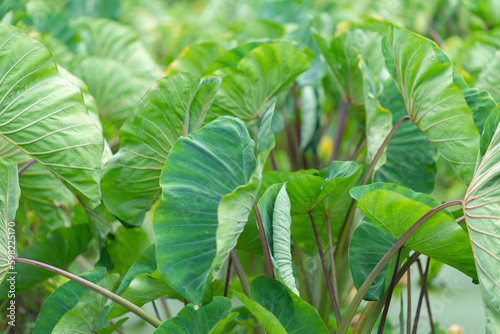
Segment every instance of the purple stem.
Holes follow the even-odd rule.
[[[19,176],[27,169],[35,163],[38,162],[34,159],[30,161],[21,167],[18,171],[18,176]]]
[[[389,291],[385,304],[378,330],[377,334],[382,334],[385,324],[393,292],[396,282],[396,276],[398,271],[401,252],[403,248],[403,246],[399,248],[399,249],[394,271],[391,281],[389,289]]]
[[[347,100],[342,111],[341,112],[339,116],[334,142],[331,158],[330,160],[333,161],[337,159],[338,152],[340,147],[340,143],[342,138],[343,130],[345,122],[345,118],[350,105],[350,100]]]
[[[326,261],[321,243],[313,215],[310,211],[309,214],[312,225],[316,239],[317,244],[320,257],[329,292],[334,311],[337,323],[341,323],[341,316],[339,306],[336,297],[331,278],[327,268]]]

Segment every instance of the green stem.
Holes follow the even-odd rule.
[[[171,318],[172,317],[168,306],[166,302],[166,300],[164,296],[160,297],[160,302],[165,315],[165,320],[167,320]]]
[[[76,282],[102,295],[132,312],[146,321],[156,328],[160,326],[163,323],[161,321],[141,308],[137,306],[125,299],[115,294],[108,290],[103,288],[98,285],[84,279],[61,269],[51,266],[47,264],[32,260],[28,259],[20,258],[16,258],[12,261],[24,263],[36,266],[53,272]]]
[[[407,334],[411,334],[411,270],[408,270],[407,275]]]
[[[368,290],[385,266],[416,230],[426,221],[436,213],[448,207],[456,205],[462,205],[464,201],[458,200],[455,201],[452,201],[442,204],[431,210],[421,218],[404,233],[395,243],[379,262],[372,271],[358,291],[356,295],[351,302],[345,314],[338,331],[337,334],[346,334],[350,324],[360,304]]]
[[[259,210],[256,204],[254,202],[253,206],[259,230],[263,251],[263,252],[265,259],[266,268],[268,276],[274,279],[275,278],[274,273],[269,247],[263,224]]]

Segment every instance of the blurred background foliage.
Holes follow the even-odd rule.
[[[289,160],[284,152],[276,150],[276,157],[281,168],[293,170],[315,166],[324,167],[330,162],[336,120],[329,116],[343,103],[341,93],[334,83],[313,36],[317,34],[329,41],[349,30],[379,21],[391,21],[435,41],[449,57],[470,86],[486,89],[496,102],[500,102],[500,54],[500,0],[334,0],[256,0],[252,1],[230,0],[195,1],[191,0],[0,0],[0,19],[22,29],[45,44],[59,64],[82,79],[89,91],[89,99],[95,98],[96,110],[89,110],[99,116],[105,137],[115,153],[119,144],[117,138],[119,128],[131,113],[140,97],[162,76],[186,70],[200,77],[205,69],[228,50],[247,42],[274,39],[292,39],[300,41],[314,53],[314,59],[310,69],[298,78],[297,83],[302,87],[299,101],[295,101],[288,95],[280,96],[284,117],[291,120],[295,117],[311,120],[314,124],[297,145],[304,157],[304,163]],[[50,280],[22,295],[20,315],[28,334],[45,297],[65,279],[59,277]],[[441,157],[437,163],[437,178],[431,196],[440,201],[462,198],[466,188],[465,184],[456,178],[448,164]],[[18,216],[30,222],[20,228],[19,250],[60,225],[47,228],[28,213],[33,207],[23,207]],[[71,202],[57,207],[59,221],[72,220],[73,224],[86,222],[85,212]],[[345,138],[359,138],[357,123],[363,124],[363,115],[353,106],[344,130]],[[241,256],[250,273],[263,260]],[[353,143],[345,140],[339,150],[339,156],[348,158]],[[89,263],[82,257],[73,265],[77,271],[89,268]],[[102,206],[98,219],[105,222],[114,220]],[[98,241],[100,245],[113,242],[104,231]],[[300,115],[293,115],[293,103],[300,103]],[[151,240],[150,224],[143,224]],[[278,122],[273,129],[276,133],[282,130]],[[365,148],[357,160],[366,158]],[[87,256],[91,258],[96,253],[90,250]],[[277,148],[281,145],[281,136],[277,140]],[[317,262],[311,261],[311,267],[317,266]]]

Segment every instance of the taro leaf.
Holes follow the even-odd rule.
[[[140,40],[134,30],[127,26],[118,22],[106,19],[84,18],[80,18],[72,22],[72,27],[79,39],[77,50],[80,55],[91,56],[113,59],[131,69],[142,77],[154,80],[161,76],[161,71]]]
[[[357,207],[378,227],[385,231],[389,232],[396,238],[400,238],[413,224],[439,204],[431,198],[421,193],[416,193],[406,188],[393,184],[376,183],[370,185],[353,188],[350,193],[358,202]],[[461,271],[476,280],[477,275],[473,260],[472,250],[467,234],[456,222],[452,215],[446,211],[440,211],[431,217],[420,227],[413,234],[405,243],[405,247],[441,261]]]
[[[40,242],[32,244],[20,252],[19,257],[38,261],[65,270],[74,260],[79,255],[88,249],[88,244],[92,238],[92,234],[88,225],[79,225],[75,226],[59,228],[51,232]],[[53,272],[24,263],[15,263],[15,271],[17,272],[16,289],[16,294],[21,293],[31,287],[55,275]],[[4,283],[0,288],[0,299],[4,298],[7,294],[7,288]]]
[[[291,221],[290,210],[291,204],[286,189],[286,184],[275,184],[268,188],[257,204],[260,212],[274,267],[277,272],[277,277],[296,294],[299,295],[299,292],[296,287],[292,266],[291,245]]]
[[[497,105],[491,112],[489,116],[484,123],[484,127],[480,142],[481,156],[484,156],[491,142],[491,141],[495,134],[495,132],[500,121],[500,105]]]
[[[172,75],[181,72],[188,72],[198,77],[202,77],[203,73],[208,69],[211,64],[224,54],[223,49],[215,43],[209,42],[204,43],[193,44],[184,48],[176,59],[171,62],[166,71],[165,75]]]
[[[392,182],[409,188],[415,191],[421,192],[429,194],[433,191],[436,175],[436,162],[438,158],[438,154],[437,150],[434,146],[418,128],[412,122],[406,121],[398,129],[390,140],[386,150],[386,163],[376,171],[374,179],[377,182]],[[378,97],[381,104],[392,112],[392,126],[407,114],[401,94],[398,92],[392,79],[385,81],[384,89],[384,93]]]
[[[271,109],[263,118],[257,147],[258,159],[254,155],[255,144],[252,140],[243,122],[232,117],[221,117],[199,130],[179,139],[171,150],[169,157],[163,168],[160,183],[163,189],[162,201],[156,210],[153,223],[156,245],[158,267],[167,284],[186,299],[197,304],[210,302],[211,298],[211,285],[212,279],[226,259],[242,231],[259,188],[263,165],[274,142],[274,138],[269,128],[273,113]]]
[[[354,31],[347,31],[334,39],[329,47],[324,39],[319,35],[314,36],[319,47],[331,71],[340,91],[344,101],[350,101],[355,105],[363,105],[363,84],[361,71],[358,65],[359,60],[358,56],[366,46],[369,41],[369,36],[359,29]]]
[[[500,102],[500,89],[499,87],[500,83],[500,79],[498,74],[500,67],[500,53],[498,50],[494,55],[492,59],[488,62],[488,66],[480,73],[476,85],[479,88],[484,89],[489,92],[496,103]]]
[[[221,56],[212,63],[204,73],[205,75],[216,71],[220,69],[228,67],[232,67],[237,68],[240,60],[251,51],[256,48],[267,43],[271,43],[273,41],[255,41],[243,44],[242,44],[230,50]]]
[[[255,48],[239,60],[237,67],[226,67],[215,71],[213,75],[222,76],[222,83],[214,102],[211,112],[216,115],[232,115],[246,121],[261,116],[267,109],[272,98],[287,90],[297,77],[310,66],[311,56],[288,43],[268,43]]]
[[[319,333],[324,334],[329,332],[327,328],[321,319],[316,309],[300,298],[282,283],[266,276],[259,276],[252,281],[251,288],[251,294],[252,300],[240,293],[235,292],[236,296],[242,301],[269,333]]]
[[[70,332],[91,334],[101,327],[97,323],[102,320],[108,310],[105,306],[107,298],[97,292],[89,289],[80,299],[76,305],[72,309],[65,313],[55,326],[52,332],[54,334],[64,334]],[[119,274],[112,274],[100,280],[97,285],[107,290],[112,291],[119,277]]]
[[[500,211],[499,188],[500,165],[499,161],[500,153],[500,124],[494,133],[488,148],[477,168],[473,179],[466,193],[464,201],[464,211],[470,239],[473,248],[486,314],[486,333],[495,333],[500,327],[500,275],[499,271],[500,251],[498,244],[500,237],[500,218],[498,214]]]
[[[36,320],[35,325],[33,330],[33,334],[38,334],[51,333],[58,322],[69,310],[73,309],[86,292],[90,291],[88,288],[80,284],[70,280],[60,286],[54,291],[49,296],[44,303]],[[83,273],[78,276],[96,284],[107,276],[105,269],[101,267],[90,270]]]
[[[377,98],[379,92],[379,88],[376,82],[375,78],[366,62],[361,62],[361,69],[363,77],[363,84],[364,100],[366,116],[366,127],[367,149],[368,160],[371,162],[387,136],[391,130],[392,126],[392,116],[391,111],[384,108],[380,103]],[[386,161],[385,149],[383,153],[378,159],[376,166],[377,167],[384,165]]]
[[[13,224],[17,209],[18,209],[20,193],[17,174],[17,166],[15,162],[4,159],[0,159],[0,181],[1,185],[0,190],[0,217],[1,221],[0,234],[0,285],[11,268],[11,259],[9,256],[10,251],[13,251],[8,246],[16,246],[10,242],[15,241],[15,232]]]
[[[361,221],[354,231],[349,246],[349,262],[354,283],[358,290],[371,272],[383,257],[396,242],[396,238],[389,232],[379,228],[365,216]],[[378,300],[384,293],[389,286],[394,271],[396,255],[382,270],[364,297],[365,300]],[[402,253],[402,259],[407,255]],[[407,253],[406,247],[402,250]]]
[[[137,276],[130,282],[128,287],[121,294],[122,297],[140,307],[147,303],[157,299],[163,296],[165,296],[170,299],[178,299],[182,301],[181,297],[168,287],[158,271],[155,271],[151,274],[141,274]],[[130,312],[122,306],[116,303],[108,316],[108,319],[112,319]]]
[[[317,249],[316,240],[314,236],[308,212],[312,212],[318,229],[323,246],[328,246],[327,223],[326,213],[330,213],[333,239],[336,240],[352,199],[348,195],[349,190],[355,185],[361,173],[356,163],[350,161],[346,162],[334,161],[329,167],[321,171],[303,171],[299,173],[283,172],[269,172],[264,174],[262,185],[263,190],[274,184],[287,182],[287,190],[291,202],[292,234],[295,244],[303,249],[312,251]]]
[[[84,58],[72,67],[72,71],[82,79],[86,84],[91,94],[95,97],[97,104],[100,116],[103,122],[107,121],[120,126],[131,114],[142,95],[151,85],[154,81],[145,79],[136,74],[129,68],[115,59],[101,58],[93,56],[89,56]]]
[[[476,88],[469,88],[462,91],[469,107],[472,110],[474,122],[480,133],[484,132],[484,124],[486,120],[496,105],[495,101],[493,99],[489,93],[485,90],[480,90]]]
[[[121,149],[106,164],[102,185],[103,193],[103,201],[108,209],[123,222],[136,226],[141,225],[144,219],[145,212],[149,210],[161,193],[159,182],[162,167],[172,147],[178,138],[198,129],[202,124],[207,111],[213,100],[221,80],[217,78],[200,79],[188,73],[180,73],[160,79],[156,85],[145,94],[134,111],[133,115],[123,126],[120,130]]]
[[[153,244],[144,251],[141,254],[123,277],[118,289],[116,293],[119,295],[128,288],[131,281],[136,277],[141,274],[151,274],[157,270],[155,254],[155,245]]]
[[[383,51],[387,68],[395,81],[404,99],[407,112],[413,122],[428,138],[436,147],[444,159],[448,161],[456,174],[465,182],[469,182],[472,178],[476,159],[479,149],[479,134],[474,122],[472,114],[459,87],[453,82],[453,66],[448,63],[441,63],[430,41],[406,30],[390,25],[383,42]]]
[[[87,112],[79,90],[60,76],[50,53],[43,45],[20,30],[4,23],[0,23],[0,44],[3,51],[0,57],[0,95],[4,97],[0,100],[0,136],[14,145],[56,175],[70,189],[78,195],[87,203],[97,204],[100,200],[101,163],[103,148],[103,137]]]
[[[204,306],[199,307],[198,305],[189,304],[179,311],[179,313],[174,317],[164,322],[154,333],[159,334],[167,333],[186,334],[199,334],[220,333],[223,328],[219,328],[218,324],[222,322],[228,322],[238,315],[235,313],[231,313],[231,309],[232,305],[229,299],[222,297],[215,297],[212,302]],[[221,331],[213,331],[218,328]],[[228,317],[232,319],[227,320]]]

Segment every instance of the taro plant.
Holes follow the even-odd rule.
[[[153,332],[158,333],[391,333],[389,314],[398,293],[401,299],[399,332],[422,333],[424,311],[431,334],[442,332],[439,317],[433,316],[428,287],[436,268],[444,264],[479,285],[484,304],[486,333],[497,333],[500,323],[499,223],[500,109],[495,102],[499,92],[495,69],[500,42],[494,30],[482,34],[482,39],[462,38],[458,49],[473,43],[483,57],[493,59],[487,67],[470,61],[474,53],[463,56],[442,40],[440,33],[455,34],[462,30],[431,16],[428,31],[417,33],[380,18],[335,25],[324,18],[330,8],[309,8],[301,3],[285,12],[280,3],[259,2],[254,13],[285,13],[277,21],[215,17],[213,26],[199,26],[180,4],[173,7],[182,19],[192,23],[194,33],[166,23],[164,4],[160,0],[145,4],[103,2],[82,9],[75,0],[60,4],[7,1],[0,5],[0,219],[0,303],[6,332],[69,333]],[[496,22],[475,1],[467,11],[471,26],[480,22],[491,28]],[[136,14],[153,20],[147,28],[135,21]],[[405,296],[397,285],[405,276],[408,285]],[[411,284],[421,284],[418,296],[412,296]],[[161,34],[172,37],[169,49]],[[448,190],[455,183],[464,192]],[[141,329],[129,324],[139,318]],[[212,17],[209,5],[203,15]]]

